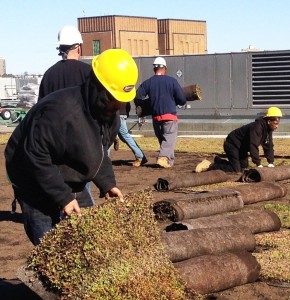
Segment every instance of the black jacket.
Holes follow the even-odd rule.
[[[260,165],[261,161],[259,154],[259,146],[261,145],[268,163],[274,163],[274,149],[272,132],[269,127],[265,118],[261,117],[250,123],[234,130],[227,136],[226,141],[232,144],[239,149],[244,152],[249,152],[253,162],[257,165]]]
[[[92,181],[97,185],[102,195],[116,185],[115,178],[111,162],[107,154],[108,144],[102,144],[102,139],[112,143],[118,131],[120,124],[120,119],[118,114],[112,117],[110,125],[93,118],[92,107],[92,101],[88,99],[88,87],[84,85],[60,90],[50,94],[32,108],[14,131],[5,149],[6,167],[8,175],[12,183],[17,198],[37,206],[39,208],[48,207],[53,203],[62,208],[70,202],[74,197],[73,193],[82,191],[87,182]],[[106,139],[102,138],[104,134],[110,135]]]
[[[89,76],[92,68],[91,65],[75,59],[68,59],[59,61],[48,69],[45,73],[41,81],[39,92],[38,101],[50,93],[63,88],[71,87],[83,84]]]
[[[121,107],[119,111],[120,111],[120,115],[125,115],[123,116],[129,117],[130,109],[131,111],[131,106],[130,102],[125,103],[122,107]]]

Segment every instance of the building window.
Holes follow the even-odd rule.
[[[101,54],[100,53],[100,40],[93,40],[93,56]]]

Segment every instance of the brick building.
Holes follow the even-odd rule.
[[[143,17],[121,16],[112,15],[110,16],[86,17],[78,18],[78,28],[82,34],[83,42],[83,56],[94,56],[109,48],[121,48],[128,51],[133,56],[177,55],[192,54],[207,54],[207,40],[206,21],[183,20],[175,19],[160,19],[148,17]]]

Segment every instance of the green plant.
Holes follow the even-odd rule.
[[[159,229],[154,218],[151,193],[147,192],[139,192],[141,193],[128,195],[123,202],[117,199],[107,202],[101,206],[84,209],[81,217],[73,216],[60,222],[55,228],[45,235],[40,244],[33,251],[28,260],[28,269],[34,270],[44,284],[59,293],[62,299],[127,299],[149,300],[162,299],[187,299],[186,288],[181,278],[177,273],[173,265],[165,253],[160,238]]]
[[[261,266],[261,270],[260,277],[271,280],[278,280],[283,281],[290,282],[290,271],[289,267],[290,255],[289,248],[290,250],[290,234],[289,230],[281,230],[277,232],[259,234],[255,236],[258,246],[265,248],[264,251],[258,253],[254,253],[257,259]]]

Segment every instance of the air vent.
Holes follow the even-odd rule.
[[[252,55],[252,97],[254,106],[279,106],[290,105],[290,52],[282,52],[278,53],[272,53],[262,54],[260,53]]]

